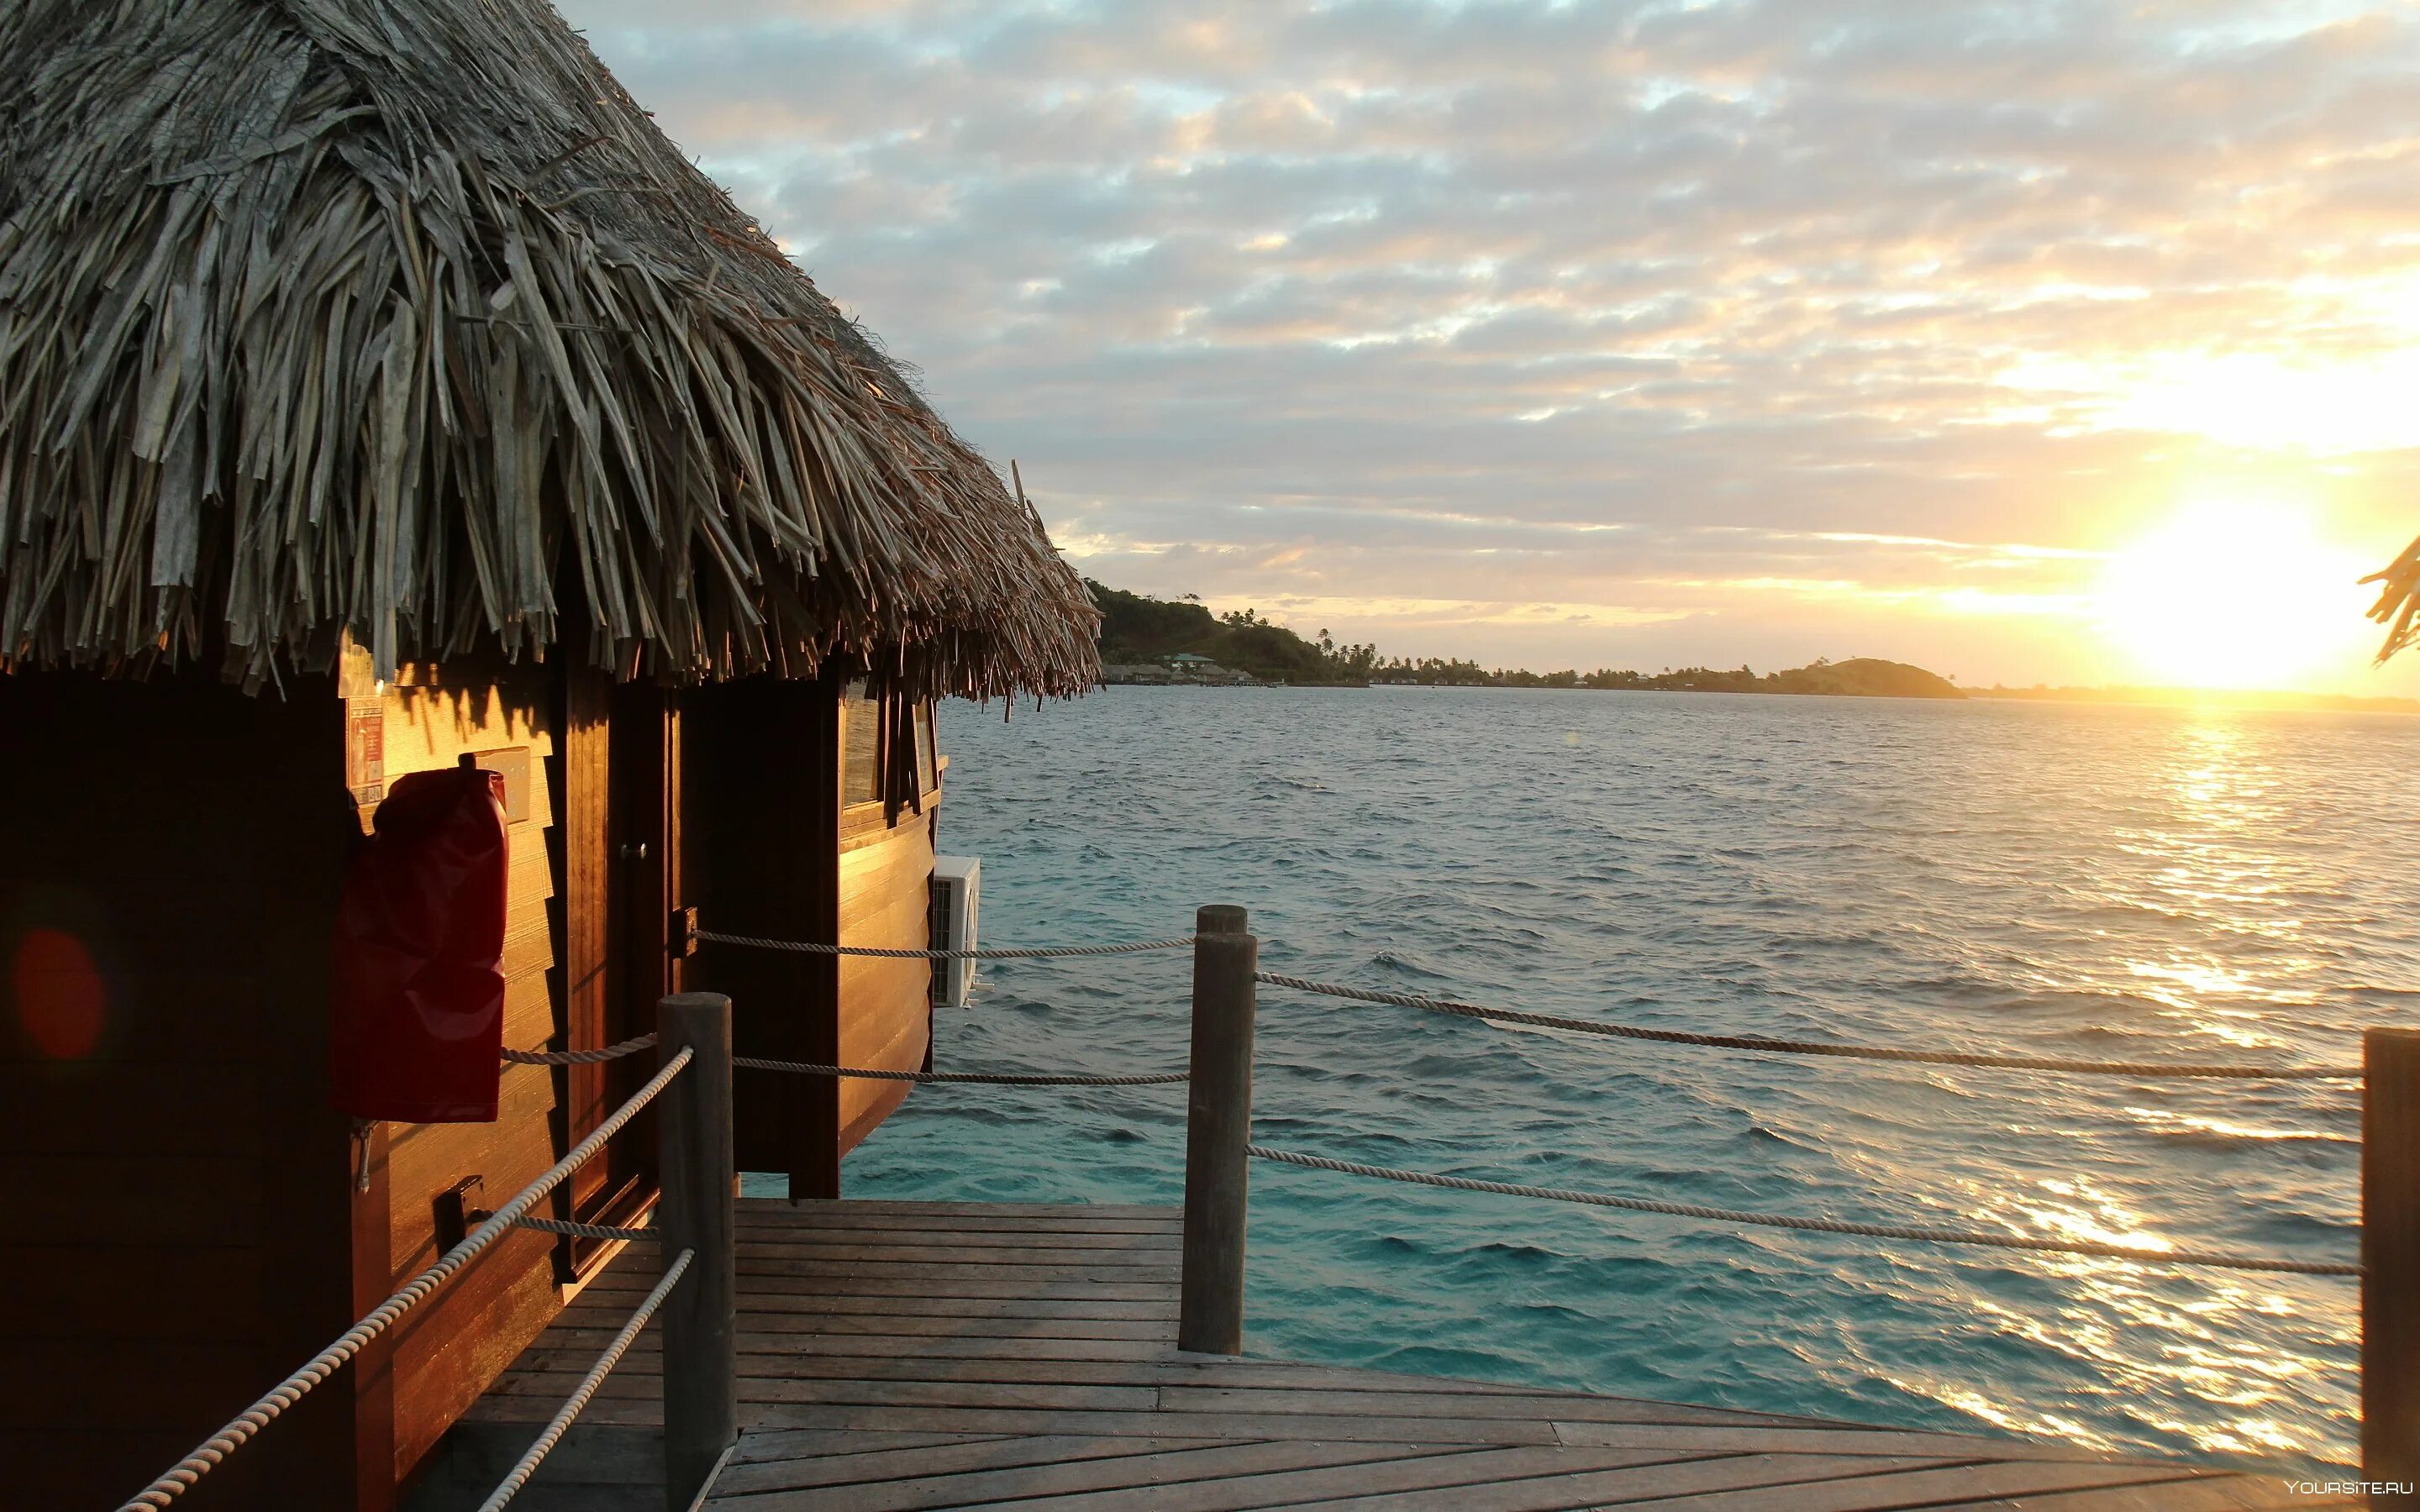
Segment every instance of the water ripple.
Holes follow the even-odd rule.
[[[1468,690],[1271,691],[1120,688],[1010,720],[950,710],[942,849],[983,856],[987,944],[1167,934],[1204,901],[1245,903],[1273,968],[1557,1013],[1751,1034],[2063,1054],[2345,1061],[2362,1026],[2403,1019],[2420,989],[2420,883],[2402,862],[2420,723],[2380,717],[2097,707]],[[1256,1352],[1919,1427],[2054,1433],[2090,1444],[2299,1468],[2350,1462],[2356,1434],[2357,1296],[2352,1283],[1757,1231],[1380,1183],[1280,1166],[1254,1171],[1249,1313]],[[1256,1108],[1266,1137],[1348,1158],[1786,1212],[2340,1257],[2357,1241],[2359,1103],[2342,1085],[2163,1083],[1942,1071],[1624,1044],[1270,993],[1263,999]],[[846,1165],[860,1196],[1171,1202],[1182,1194],[1182,1097],[1170,1088],[1052,1089],[923,1088]],[[976,1009],[939,1017],[941,1063],[1155,1070],[1185,1057],[1187,967],[1175,956],[985,964]]]

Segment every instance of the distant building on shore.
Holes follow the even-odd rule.
[[[1241,686],[1256,684],[1259,680],[1247,671],[1226,668],[1205,656],[1193,654],[1177,654],[1155,662],[1104,664],[1100,671],[1100,682],[1104,685],[1169,686]]]

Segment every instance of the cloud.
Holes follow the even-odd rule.
[[[1324,606],[1392,651],[1615,663],[1661,636],[1706,635],[1768,664],[1863,647],[1910,656],[1971,630],[1970,676],[2096,676],[2110,665],[2070,605],[2098,557],[2211,484],[2256,476],[2381,560],[2400,544],[2420,477],[2420,406],[2383,399],[2420,346],[2419,12],[2363,4],[1864,4],[1196,0],[716,0],[680,8],[572,0],[565,8],[627,85],[835,297],[921,368],[942,412],[994,455],[1016,455],[1070,557],[1124,586]]]

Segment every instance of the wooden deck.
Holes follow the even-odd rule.
[[[741,1442],[706,1504],[722,1512],[845,1512],[1013,1504],[1056,1512],[1114,1508],[1179,1512],[1276,1507],[1507,1512],[1684,1503],[1791,1512],[2021,1504],[2064,1512],[2157,1512],[2326,1504],[2288,1495],[2281,1477],[2105,1457],[2058,1444],[1900,1430],[1613,1397],[1175,1351],[1179,1227],[1175,1210],[1153,1207],[742,1201],[738,1236]],[[582,1295],[458,1427],[453,1475],[489,1486],[571,1388],[652,1282],[653,1255],[634,1246]],[[520,1504],[661,1506],[660,1476],[645,1430],[659,1420],[659,1355],[644,1337]]]

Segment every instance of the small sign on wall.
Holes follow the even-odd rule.
[[[345,782],[362,812],[365,828],[370,811],[384,797],[385,720],[383,686],[373,676],[369,650],[352,642],[349,636],[342,646],[339,666],[339,690],[345,711]]]
[[[384,713],[381,700],[375,698],[346,701],[346,782],[358,805],[365,810],[376,805],[384,796]]]

